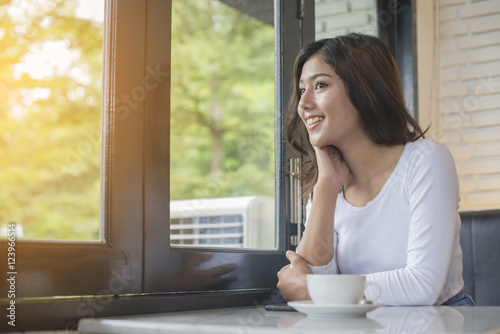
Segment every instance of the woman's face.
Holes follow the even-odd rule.
[[[342,80],[337,75],[330,65],[324,62],[321,55],[315,55],[304,64],[300,78],[299,87],[302,94],[298,106],[298,112],[305,125],[308,130],[311,144],[317,147],[332,145],[338,147],[341,151],[343,146],[358,135],[364,135],[359,115],[347,96]]]

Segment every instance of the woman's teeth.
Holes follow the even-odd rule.
[[[318,122],[323,121],[325,117],[313,117],[315,118],[311,118],[307,119],[306,123],[309,127],[310,126]]]

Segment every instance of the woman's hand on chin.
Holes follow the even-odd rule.
[[[336,147],[332,146],[317,147],[313,146],[315,151],[318,167],[318,183],[323,182],[330,182],[334,185],[339,188],[345,184],[346,184],[349,179],[350,175],[350,171],[344,160],[340,151]]]
[[[307,288],[307,282],[306,278],[307,274],[312,274],[312,271],[304,259],[296,253],[292,251],[289,251],[285,254],[291,263],[283,267],[277,274],[279,281],[277,286],[281,293],[281,294],[286,301],[305,300],[311,300]]]

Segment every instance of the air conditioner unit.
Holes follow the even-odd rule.
[[[170,241],[172,246],[187,247],[213,247],[275,249],[274,198],[265,196],[248,196],[243,197],[179,200],[170,202]]]

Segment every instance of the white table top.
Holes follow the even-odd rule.
[[[108,318],[82,319],[79,323],[79,331],[86,333],[191,333],[236,333],[241,334],[256,333],[477,333],[500,334],[500,306],[452,307],[445,306],[381,307],[367,313],[366,317],[348,318],[344,317],[316,319],[297,312],[286,312],[266,311],[262,305],[254,307],[237,308],[156,314]]]

